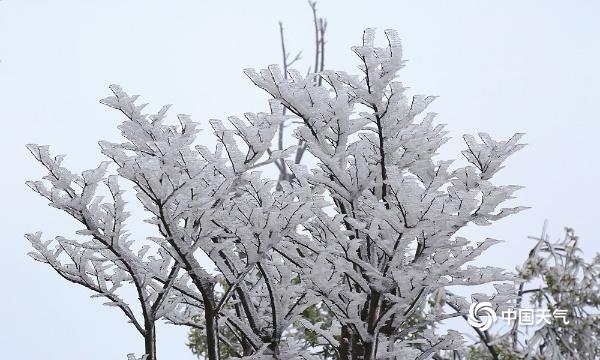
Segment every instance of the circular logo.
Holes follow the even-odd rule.
[[[497,318],[496,314],[490,302],[482,302],[478,303],[473,303],[470,305],[467,322],[473,327],[484,331],[490,328],[493,322],[495,322]],[[484,316],[488,317],[485,320],[480,317]]]

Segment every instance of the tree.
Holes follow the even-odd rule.
[[[541,236],[532,238],[536,243],[521,267],[517,269],[519,278],[516,283],[517,295],[513,310],[516,317],[510,326],[491,332],[479,332],[480,341],[461,350],[459,354],[440,354],[440,358],[457,359],[549,359],[553,360],[568,359],[591,359],[600,357],[600,255],[596,254],[590,261],[585,260],[578,245],[579,240],[572,228],[566,228],[564,238],[551,241],[544,226]],[[519,310],[534,310],[541,314],[558,314],[561,316],[541,318],[532,325],[526,326],[519,322]]]
[[[327,25],[327,21],[317,15],[317,3],[313,1],[309,1],[308,3],[312,13],[312,19],[315,39],[314,44],[314,60],[312,68],[318,71],[323,71],[325,58],[325,34]],[[279,21],[279,31],[282,56],[282,65],[284,77],[287,77],[287,69],[289,68],[302,58],[302,51],[298,52],[294,57],[287,51],[283,22]],[[198,329],[192,329],[188,336],[188,346],[195,355],[202,356],[206,356],[206,337]],[[315,305],[306,309],[302,315],[303,319],[313,324],[332,317],[325,308]],[[295,337],[303,336],[308,345],[312,347],[319,347],[318,339],[312,330],[303,327],[299,324],[292,324],[289,331],[295,334]],[[290,180],[291,175],[288,171],[284,159],[274,162],[279,172],[277,189],[281,189],[279,182],[283,180]],[[300,140],[293,157],[294,163],[300,164],[306,149],[306,144]],[[285,122],[280,122],[277,137],[277,150],[284,150],[284,134],[286,126]],[[333,356],[331,345],[322,345],[322,357],[327,358]],[[235,341],[233,332],[224,332],[223,336],[228,337],[230,341]],[[223,353],[225,357],[229,355],[227,348],[223,348]],[[311,67],[307,70],[310,74]],[[286,113],[285,107],[282,113]],[[322,81],[321,77],[317,81]],[[328,323],[328,319],[324,322]]]
[[[101,102],[125,114],[126,120],[119,126],[125,142],[100,141],[101,152],[110,160],[78,176],[61,165],[63,156],[51,157],[47,146],[29,145],[30,152],[49,171],[42,181],[28,182],[31,188],[83,225],[78,238],[43,241],[41,233],[26,235],[34,247],[33,258],[49,265],[67,280],[85,286],[123,312],[144,339],[144,359],[156,360],[156,320],[197,328],[206,338],[206,358],[216,360],[225,351],[232,357],[252,359],[318,358],[323,349],[296,335],[293,324],[300,324],[343,359],[427,358],[441,350],[459,348],[462,336],[456,331],[440,334],[433,330],[437,322],[466,313],[467,299],[446,293],[446,301],[459,309],[446,314],[439,306],[428,307],[426,303],[443,295],[446,287],[507,281],[513,276],[498,268],[465,265],[498,241],[490,239],[474,244],[453,234],[471,222],[483,226],[525,208],[497,208],[520,187],[494,185],[490,180],[508,156],[521,148],[519,133],[506,141],[496,141],[486,134],[479,134],[481,141],[465,135],[467,166],[450,169],[451,162],[432,159],[447,138],[442,125],[433,125],[434,113],[419,117],[435,97],[406,96],[402,84],[394,80],[403,64],[401,44],[395,31],[387,30],[388,47],[375,47],[373,29],[365,30],[362,46],[353,48],[360,61],[361,77],[333,71],[322,71],[304,76],[290,68],[286,77],[276,65],[260,71],[246,70],[249,79],[272,96],[269,113],[245,113],[245,120],[230,116],[228,125],[216,119],[210,122],[219,143],[214,151],[195,143],[199,125],[181,114],[177,126],[166,122],[167,105],[154,115],[142,114],[143,106],[116,85],[111,86],[114,95]],[[119,177],[130,182],[157,233],[153,238],[130,240],[125,227],[127,217]],[[317,165],[310,168],[288,159],[299,147],[271,150],[282,123],[295,119],[302,123],[292,133]],[[496,283],[497,294],[476,296],[502,309],[513,296],[511,283]],[[265,178],[258,169],[273,162],[285,166],[285,176],[277,180]],[[306,321],[305,311],[316,307],[333,316],[327,323]],[[120,293],[125,285],[134,287],[138,304],[127,304]],[[106,176],[111,165],[117,173]],[[102,184],[109,201],[102,199]]]

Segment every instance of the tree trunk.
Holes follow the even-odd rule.
[[[146,360],[156,360],[156,337],[155,322],[145,323],[145,334],[144,338],[145,346],[145,353],[147,356]]]
[[[351,358],[351,339],[352,335],[351,334],[348,330],[348,326],[347,325],[343,325],[341,329],[341,334],[339,354],[340,354],[340,360],[350,360]]]
[[[376,358],[377,336],[375,332],[375,328],[377,321],[379,313],[379,306],[380,294],[374,291],[370,296],[370,299],[368,303],[367,319],[366,319],[368,326],[368,332],[372,337],[369,343],[364,344],[364,360],[371,360]]]
[[[279,340],[275,341],[273,341],[268,345],[269,352],[273,357],[275,359],[279,359],[280,357]]]
[[[355,360],[363,360],[364,353],[365,349],[364,350],[364,345],[361,340],[357,334],[352,334],[352,340],[351,344],[352,348],[352,359]]]
[[[375,339],[372,340],[374,341],[365,344],[364,347],[364,360],[372,360],[376,359],[375,355],[376,347]]]
[[[209,296],[203,292],[204,307],[206,329],[207,349],[207,360],[219,360],[218,337],[218,322],[217,324],[218,315],[216,311],[216,304],[213,296]]]

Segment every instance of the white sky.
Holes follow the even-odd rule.
[[[140,352],[144,346],[131,325],[127,324],[119,312],[88,298],[88,292],[59,278],[53,271],[25,256],[30,247],[22,234],[43,229],[46,236],[69,235],[77,228],[67,216],[50,208],[24,185],[25,180],[39,178],[43,173],[23,146],[30,142],[51,144],[56,152],[69,154],[66,164],[76,171],[94,167],[101,158],[96,141],[103,139],[118,141],[119,114],[97,102],[109,94],[108,84],[117,83],[130,93],[139,93],[153,111],[166,103],[175,104],[171,114],[186,113],[199,121],[267,110],[264,94],[250,83],[242,73],[244,67],[262,67],[280,60],[277,20],[284,21],[290,51],[304,49],[306,58],[298,67],[304,72],[312,57],[312,17],[305,1],[131,1],[5,0],[0,2],[0,117],[5,133],[0,144],[3,163],[1,225],[3,230],[0,305],[4,310],[0,324],[0,357],[8,359],[124,359],[127,352]],[[440,158],[458,158],[462,133],[484,131],[504,140],[515,132],[525,132],[528,147],[513,157],[497,178],[498,183],[526,185],[515,203],[534,207],[529,211],[506,219],[493,226],[465,231],[474,241],[489,237],[507,240],[482,259],[484,263],[512,267],[523,260],[532,241],[526,236],[538,234],[544,219],[550,220],[550,232],[559,237],[563,226],[574,227],[588,256],[599,250],[598,209],[598,112],[596,104],[600,98],[600,41],[599,2],[587,1],[324,1],[319,1],[320,14],[328,18],[327,68],[354,71],[357,62],[349,48],[359,44],[364,27],[378,27],[381,41],[385,27],[396,28],[403,39],[407,64],[400,79],[414,92],[441,96],[430,108],[440,114],[437,121],[447,124],[453,140],[444,147]],[[186,330],[166,326],[159,327],[159,356],[164,359],[193,359],[185,346]]]

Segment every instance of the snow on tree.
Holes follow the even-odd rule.
[[[518,268],[517,297],[512,309],[514,316],[513,322],[502,328],[479,333],[480,341],[461,350],[459,357],[455,354],[440,354],[440,359],[512,359],[559,360],[594,359],[600,357],[600,255],[596,254],[590,261],[583,258],[582,251],[578,245],[579,239],[571,228],[566,228],[564,238],[551,241],[544,227],[541,237],[531,238],[537,241],[522,266]],[[533,324],[527,325],[520,321],[520,310],[533,311],[537,316]]]
[[[498,241],[490,238],[476,244],[454,234],[469,224],[486,225],[525,208],[499,208],[520,187],[495,185],[490,181],[509,155],[520,149],[520,133],[505,141],[496,141],[482,132],[479,140],[465,135],[467,166],[451,169],[451,161],[433,159],[447,138],[442,125],[433,125],[435,113],[422,114],[435,97],[405,95],[403,84],[395,80],[403,64],[401,43],[395,31],[387,30],[388,47],[375,47],[373,29],[365,30],[362,46],[353,48],[360,61],[361,76],[338,71],[322,71],[304,76],[290,68],[285,76],[276,65],[260,71],[245,71],[254,84],[271,94],[270,111],[209,122],[219,143],[214,150],[197,144],[198,124],[182,114],[176,126],[166,122],[167,105],[154,115],[144,114],[142,105],[116,85],[110,86],[114,95],[101,102],[123,113],[127,119],[119,126],[125,141],[118,143],[100,141],[102,152],[110,160],[78,175],[61,166],[62,156],[51,156],[47,146],[28,145],[30,152],[49,171],[42,181],[27,182],[31,188],[83,225],[76,239],[43,240],[41,233],[26,235],[34,249],[32,257],[51,266],[61,277],[88,288],[124,313],[144,339],[146,360],[156,360],[156,322],[160,320],[196,328],[206,337],[206,358],[216,360],[225,348],[229,358],[260,359],[318,359],[322,351],[294,333],[298,323],[308,328],[341,359],[426,359],[441,350],[460,348],[463,339],[456,330],[438,335],[433,328],[441,320],[466,314],[468,299],[445,292],[446,287],[495,282],[497,294],[474,294],[472,299],[489,301],[501,310],[514,295],[512,284],[500,283],[513,277],[500,268],[466,265]],[[134,238],[125,229],[127,214],[119,181],[124,180],[133,184],[136,197],[147,213],[146,221],[156,227],[156,235],[146,239]],[[318,165],[311,168],[289,159],[298,147],[273,149],[277,133],[294,118],[302,123],[293,134]],[[427,308],[427,300],[444,295],[457,311],[446,313],[435,307]],[[324,323],[307,321],[303,314],[316,306],[332,316]],[[263,176],[259,168],[274,163],[284,170],[278,180]],[[126,303],[120,293],[123,286],[134,287],[138,303]],[[108,200],[103,199],[101,186],[109,192]]]

